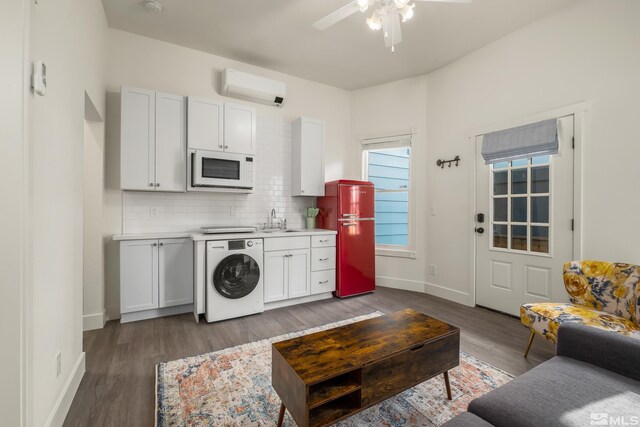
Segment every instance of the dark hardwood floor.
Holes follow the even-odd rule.
[[[257,315],[210,324],[203,321],[197,324],[189,314],[124,324],[112,320],[102,329],[84,333],[84,350],[86,354],[86,372],[65,421],[65,426],[154,426],[154,367],[156,363],[214,351],[228,347],[378,311],[389,313],[407,308],[412,308],[457,326],[461,329],[461,350],[515,375],[519,375],[553,356],[554,346],[542,339],[535,339],[527,360],[522,357],[529,333],[517,319],[484,309],[468,307],[425,294],[379,287],[375,293],[342,300],[332,299],[274,310]]]

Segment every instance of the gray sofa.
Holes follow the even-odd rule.
[[[506,384],[481,397],[474,400],[469,404],[468,410],[443,425],[448,427],[487,426],[502,426],[506,427],[531,426],[640,425],[640,340],[574,323],[565,323],[559,329],[556,356]]]

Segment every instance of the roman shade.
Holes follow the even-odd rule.
[[[557,130],[557,119],[551,119],[490,133],[484,135],[481,152],[486,164],[491,164],[499,162],[519,159],[543,155],[558,154],[559,144]]]

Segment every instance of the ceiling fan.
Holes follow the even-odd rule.
[[[402,41],[401,26],[401,22],[405,22],[413,17],[415,4],[412,0],[352,0],[351,2],[314,23],[312,26],[319,30],[323,30],[359,11],[365,13],[370,6],[373,10],[372,14],[366,21],[367,25],[373,30],[383,30],[383,34],[386,47],[391,47],[391,51],[395,52],[395,45]],[[473,0],[414,0],[417,1],[441,2],[450,3],[469,3]]]

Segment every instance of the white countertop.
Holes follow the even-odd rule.
[[[288,232],[281,231],[269,232],[261,231],[257,231],[253,233],[238,233],[216,234],[205,234],[198,230],[179,232],[138,233],[134,234],[119,234],[113,236],[113,240],[117,241],[132,240],[160,239],[181,238],[189,238],[195,241],[226,240],[254,238],[265,238],[288,237],[322,235],[334,235],[338,233],[334,230],[314,229],[296,229]]]

